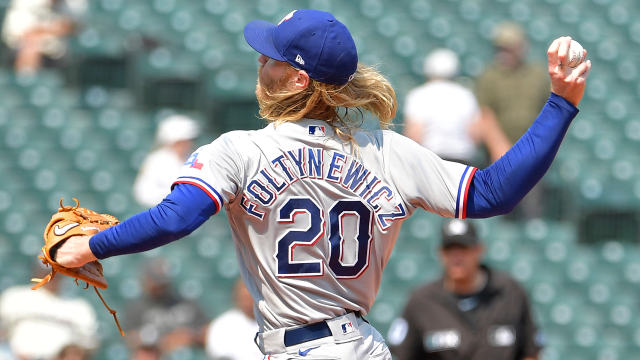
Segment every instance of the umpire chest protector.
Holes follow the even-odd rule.
[[[504,274],[485,268],[489,275],[488,284],[481,292],[468,297],[461,297],[444,290],[442,279],[415,290],[407,306],[404,317],[408,331],[404,343],[399,346],[411,346],[407,344],[413,336],[414,348],[412,352],[414,356],[405,357],[409,359],[462,359],[475,360],[498,359],[521,359],[527,348],[538,347],[534,340],[537,332],[530,318],[526,294],[516,282]],[[398,352],[405,352],[405,349],[398,349]]]

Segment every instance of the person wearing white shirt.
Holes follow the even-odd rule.
[[[253,307],[253,301],[250,294],[240,278],[234,286],[234,297],[236,307],[229,310],[213,320],[208,329],[205,344],[205,348],[208,356],[214,360],[236,360],[261,359],[263,356],[256,344],[254,343],[254,339],[259,329],[254,316]]]
[[[503,147],[505,141],[497,123],[493,124],[481,118],[479,105],[474,94],[468,89],[453,80],[459,70],[459,60],[456,54],[448,49],[436,49],[427,56],[424,63],[424,73],[428,81],[422,85],[410,91],[406,98],[404,108],[404,135],[415,141],[444,159],[468,164],[474,162],[478,144],[482,143],[486,145],[492,160],[499,151],[494,147]]]
[[[0,317],[3,326],[6,331],[10,349],[19,359],[28,360],[34,359],[43,360],[50,360],[56,358],[62,349],[69,345],[77,345],[85,349],[94,349],[99,345],[96,332],[98,325],[95,311],[87,300],[80,298],[67,298],[59,295],[60,281],[63,277],[57,276],[37,291],[33,291],[29,285],[17,285],[6,289],[0,297]],[[39,265],[35,276],[46,274],[45,266]]]
[[[75,30],[77,23],[87,11],[88,4],[86,0],[12,0],[7,10],[2,27],[2,39],[7,46],[14,51],[16,57],[14,66],[17,72],[26,74],[33,73],[39,69],[42,64],[43,56],[56,60],[61,58],[67,51],[67,45],[64,38]]]
[[[156,134],[156,141],[158,148],[147,155],[142,164],[133,186],[133,194],[136,201],[141,205],[147,207],[153,207],[163,200],[171,191],[171,186],[177,177],[179,172],[192,152],[193,141],[199,134],[198,124],[192,119],[183,115],[173,115],[160,122]]]

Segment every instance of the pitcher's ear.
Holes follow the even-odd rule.
[[[306,71],[302,70],[298,70],[297,75],[295,81],[295,85],[296,89],[302,90],[307,88],[308,87],[310,82],[310,78]]]

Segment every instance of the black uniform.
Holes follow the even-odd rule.
[[[465,297],[456,296],[443,288],[443,279],[416,289],[412,294],[402,317],[395,320],[390,329],[387,339],[396,360],[454,360],[516,360],[536,356],[542,345],[542,340],[532,319],[526,293],[517,282],[505,274],[482,267],[488,274],[487,285],[479,293]]]

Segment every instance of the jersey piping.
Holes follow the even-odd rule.
[[[222,209],[224,202],[222,197],[213,187],[203,180],[196,177],[182,176],[175,181],[173,185],[181,183],[193,185],[198,187],[204,191],[215,203],[217,208],[213,216]]]
[[[455,217],[461,219],[466,219],[467,201],[468,193],[470,185],[472,181],[474,175],[478,168],[467,166],[461,178],[458,190],[456,206]]]

